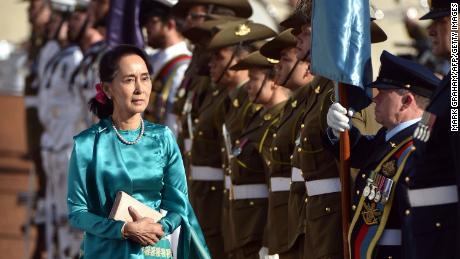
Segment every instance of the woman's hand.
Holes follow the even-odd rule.
[[[153,219],[141,216],[134,208],[130,207],[128,209],[130,214],[133,219],[133,222],[129,222],[125,224],[123,232],[124,237],[125,237],[144,246],[153,245],[157,243],[161,238],[164,234],[162,225],[158,223],[155,223]]]

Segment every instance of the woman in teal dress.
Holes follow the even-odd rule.
[[[102,120],[74,138],[74,146],[69,166],[68,193],[69,220],[72,226],[85,231],[82,252],[82,258],[134,258],[172,258],[171,246],[165,237],[181,226],[176,258],[210,258],[204,238],[188,199],[185,173],[180,153],[172,132],[165,126],[150,123],[143,120],[141,115],[147,106],[152,86],[150,76],[152,72],[145,53],[136,47],[127,45],[121,45],[107,52],[101,60],[99,73],[102,83],[97,85],[97,96],[90,102],[91,110]],[[124,191],[143,203],[156,210],[164,209],[167,213],[157,224],[153,219],[140,217],[131,207],[129,212],[135,221],[128,223],[107,218],[109,214],[118,191]]]

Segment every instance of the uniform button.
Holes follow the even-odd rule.
[[[440,222],[436,222],[435,225],[438,229],[439,228],[441,227],[441,223]]]
[[[305,126],[304,124],[301,124],[301,125],[302,130]]]
[[[305,198],[305,203],[309,202],[308,201],[308,198]]]
[[[251,205],[254,205],[254,203],[255,202],[251,201],[250,200],[249,205],[253,206]]]
[[[326,206],[325,210],[327,213],[331,212],[331,208],[327,207]]]
[[[214,191],[216,190],[216,187],[215,186],[211,186],[211,190]]]
[[[271,161],[267,161],[267,165],[270,165],[271,163]]]
[[[405,210],[405,215],[410,215],[410,210],[408,209]]]
[[[297,150],[299,152],[303,151],[301,150],[303,149],[299,147]]]
[[[293,155],[291,155],[290,158],[291,161],[293,159]]]
[[[360,195],[360,191],[358,189],[356,192],[357,195]]]
[[[269,148],[269,151],[272,152],[274,150],[271,148]]]
[[[225,164],[223,164],[221,165],[224,170],[225,168]]]
[[[274,138],[278,137],[277,136],[276,132],[275,134],[274,132],[272,136],[274,137],[272,138]]]
[[[274,147],[273,150],[276,151],[279,149],[276,147]]]
[[[356,205],[352,205],[352,210],[355,211],[356,209]]]
[[[409,183],[410,179],[409,177],[405,177],[405,182],[408,183]]]
[[[225,148],[221,148],[221,151],[222,153],[225,152]]]
[[[393,259],[393,257],[392,256],[388,256],[388,259]]]
[[[194,122],[196,125],[199,121],[199,119],[197,117],[195,120],[194,118]]]
[[[303,141],[306,142],[308,141],[307,137],[305,137]]]
[[[224,189],[223,192],[224,194],[227,193],[227,189]]]
[[[198,133],[199,136],[202,136],[203,134],[202,130],[201,132],[200,130]]]
[[[367,175],[363,174],[360,176],[364,179],[366,176]]]
[[[230,168],[228,171],[228,174],[232,174],[232,170]]]
[[[238,141],[237,139],[235,142],[236,145],[239,145],[240,143],[239,139]]]

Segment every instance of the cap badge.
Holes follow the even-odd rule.
[[[245,24],[240,24],[242,25],[239,25],[235,31],[235,35],[238,36],[243,36],[247,35],[251,32],[251,28]]]

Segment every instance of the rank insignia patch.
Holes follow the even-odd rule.
[[[382,170],[381,170],[383,175],[390,178],[393,177],[396,172],[396,162],[395,160],[391,160],[386,162],[382,165]]]

